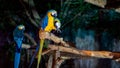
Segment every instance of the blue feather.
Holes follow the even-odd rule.
[[[14,68],[19,68],[20,58],[20,52],[15,52],[15,57],[14,61],[15,59],[14,64]]]
[[[15,53],[14,64],[14,68],[19,68],[20,58],[20,54],[21,50],[22,42],[24,35],[24,30],[26,29],[22,28],[24,29],[18,29],[18,27],[22,27],[24,25],[20,25],[18,26],[17,26],[13,32],[14,41],[16,42],[16,48]]]
[[[17,38],[15,37],[16,44],[16,48],[14,61],[14,68],[19,68],[20,59],[20,55],[22,43],[22,39],[24,38]]]
[[[48,24],[48,16],[45,16],[41,23],[41,26],[44,31],[45,28]]]

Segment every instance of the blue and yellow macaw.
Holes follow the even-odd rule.
[[[14,40],[16,43],[15,57],[14,60],[14,68],[19,68],[20,58],[20,54],[21,50],[22,42],[24,35],[25,26],[24,25],[20,25],[18,26],[17,26],[13,32],[13,36]]]
[[[54,23],[53,23],[56,31],[59,31],[60,32],[61,23],[60,20],[57,18],[54,19]],[[40,46],[39,45],[36,47],[36,50],[33,56],[32,57],[29,67],[30,68],[39,49],[40,50],[39,47],[42,48],[44,43],[44,38],[42,43],[40,43],[41,45]],[[41,52],[38,57],[40,57],[38,60],[39,60],[38,65],[40,63],[40,59],[41,59]],[[42,45],[42,47],[40,47]],[[48,31],[49,32],[49,31]],[[42,49],[41,49],[42,50]],[[42,52],[42,51],[41,51]]]
[[[55,18],[54,23],[54,25],[56,29],[55,28],[56,31],[61,32],[60,27],[61,27],[61,23],[59,19],[57,18]]]
[[[49,10],[43,20],[41,21],[41,29],[38,31],[41,32],[41,30],[47,31],[46,32],[51,32],[52,30],[58,30],[59,26],[58,26],[59,25],[57,21],[61,22],[58,19],[55,18],[57,17],[57,12],[55,10]],[[37,68],[39,68],[39,64],[41,60],[41,53],[42,53],[42,49],[44,44],[44,39],[40,39],[40,46],[38,51],[38,61],[37,61]],[[56,21],[55,21],[56,20]]]

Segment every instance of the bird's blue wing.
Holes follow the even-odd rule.
[[[22,43],[23,38],[24,34],[23,36],[24,30],[24,29],[19,30],[17,26],[16,28],[13,32],[14,41],[16,42],[16,48],[14,62],[14,68],[19,68],[20,58],[20,54]]]
[[[45,16],[42,21],[41,24],[42,29],[46,29],[45,28],[48,24],[48,16]]]
[[[20,58],[20,54],[22,43],[22,38],[15,38],[16,44],[16,48],[14,60],[14,68],[19,68]]]

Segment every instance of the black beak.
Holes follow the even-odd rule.
[[[58,28],[55,30],[59,33],[61,33],[61,30]]]
[[[57,14],[54,14],[54,17],[57,17]]]

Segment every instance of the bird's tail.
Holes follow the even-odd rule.
[[[20,52],[15,52],[14,64],[14,68],[19,68],[20,58]]]
[[[37,68],[39,68],[39,66],[41,59],[42,54],[42,50],[44,43],[44,39],[41,39],[40,42],[40,47],[38,53],[38,59],[37,64]]]
[[[35,57],[37,54],[39,48],[39,44],[36,48],[35,52],[31,59],[29,67],[30,68],[33,62]]]

